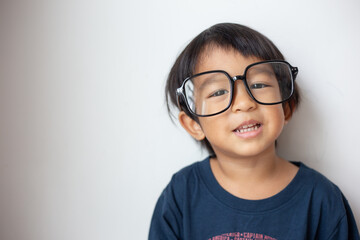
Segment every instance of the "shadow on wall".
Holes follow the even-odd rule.
[[[331,180],[336,177],[331,175],[329,171],[336,169],[340,166],[337,164],[329,166],[330,161],[337,158],[342,154],[340,149],[335,148],[333,140],[334,142],[334,135],[330,135],[332,129],[330,129],[331,126],[326,123],[326,117],[321,109],[323,107],[318,99],[313,99],[307,96],[305,92],[312,92],[304,89],[302,92],[302,101],[299,108],[295,113],[290,121],[285,127],[281,135],[278,140],[278,155],[290,161],[300,161],[321,173]],[[358,226],[360,226],[360,210],[356,204],[356,194],[351,194],[352,188],[349,187],[345,193],[343,187],[339,186],[349,201]],[[350,185],[353,180],[348,179],[346,180]],[[335,181],[335,184],[342,184],[339,181]],[[346,176],[341,176],[342,179]]]
[[[320,107],[313,104],[316,100],[309,99],[305,93],[306,90],[302,90],[302,102],[290,121],[285,127],[281,135],[278,140],[278,152],[280,156],[290,161],[300,161],[316,169],[322,169],[323,165],[326,161],[325,156],[328,144],[326,143],[327,137],[327,132],[324,128],[323,119],[320,118],[319,110],[315,109]]]

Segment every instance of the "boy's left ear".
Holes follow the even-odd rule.
[[[295,110],[293,106],[292,109],[289,105],[289,103],[287,103],[283,105],[284,116],[285,120],[285,124],[287,124],[291,118],[294,111]]]

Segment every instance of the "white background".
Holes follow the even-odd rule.
[[[152,213],[157,199],[173,173],[185,166],[206,156],[186,133],[169,120],[164,102],[164,85],[166,76],[176,57],[189,41],[204,29],[218,22],[235,22],[250,26],[269,37],[279,48],[290,63],[299,68],[298,82],[303,92],[302,106],[284,131],[279,141],[279,154],[290,160],[301,161],[321,172],[340,187],[348,199],[359,225],[360,215],[359,111],[360,95],[360,2],[356,0],[291,1],[287,0],[223,0],[174,1],[160,0],[147,1],[75,0],[11,1],[1,0],[0,5],[0,240],[146,239]]]

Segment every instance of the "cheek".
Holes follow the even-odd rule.
[[[199,121],[200,125],[204,133],[206,138],[210,141],[218,136],[220,132],[221,132],[224,130],[224,126],[225,126],[224,122],[220,117],[222,116],[215,116],[211,117],[207,117],[200,120],[199,118]]]
[[[272,123],[275,131],[277,131],[280,136],[280,134],[285,124],[285,115],[283,110],[282,107],[280,108],[278,108],[276,112],[274,112],[272,117],[273,119]]]
[[[266,109],[269,111],[264,112],[264,115],[268,117],[265,118],[267,119],[267,123],[274,128],[275,131],[279,131],[281,132],[283,127],[285,124],[285,115],[282,106],[278,106],[274,105],[276,106],[271,106],[271,108]]]
[[[215,124],[210,121],[207,120],[209,119],[204,118],[206,119],[199,120],[199,123],[206,138],[208,138],[208,136],[212,134],[213,131],[214,133],[213,129],[217,129],[216,128]]]

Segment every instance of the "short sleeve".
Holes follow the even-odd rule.
[[[333,233],[329,239],[334,240],[350,240],[348,239],[354,240],[358,240],[360,239],[358,230],[356,224],[356,222],[350,207],[346,198],[342,195],[345,208],[346,212],[344,216],[342,217]]]
[[[170,183],[163,192],[158,200],[152,217],[149,234],[149,240],[176,240],[181,239],[181,223],[182,225],[181,217],[181,213],[178,205],[176,201],[171,183]]]

